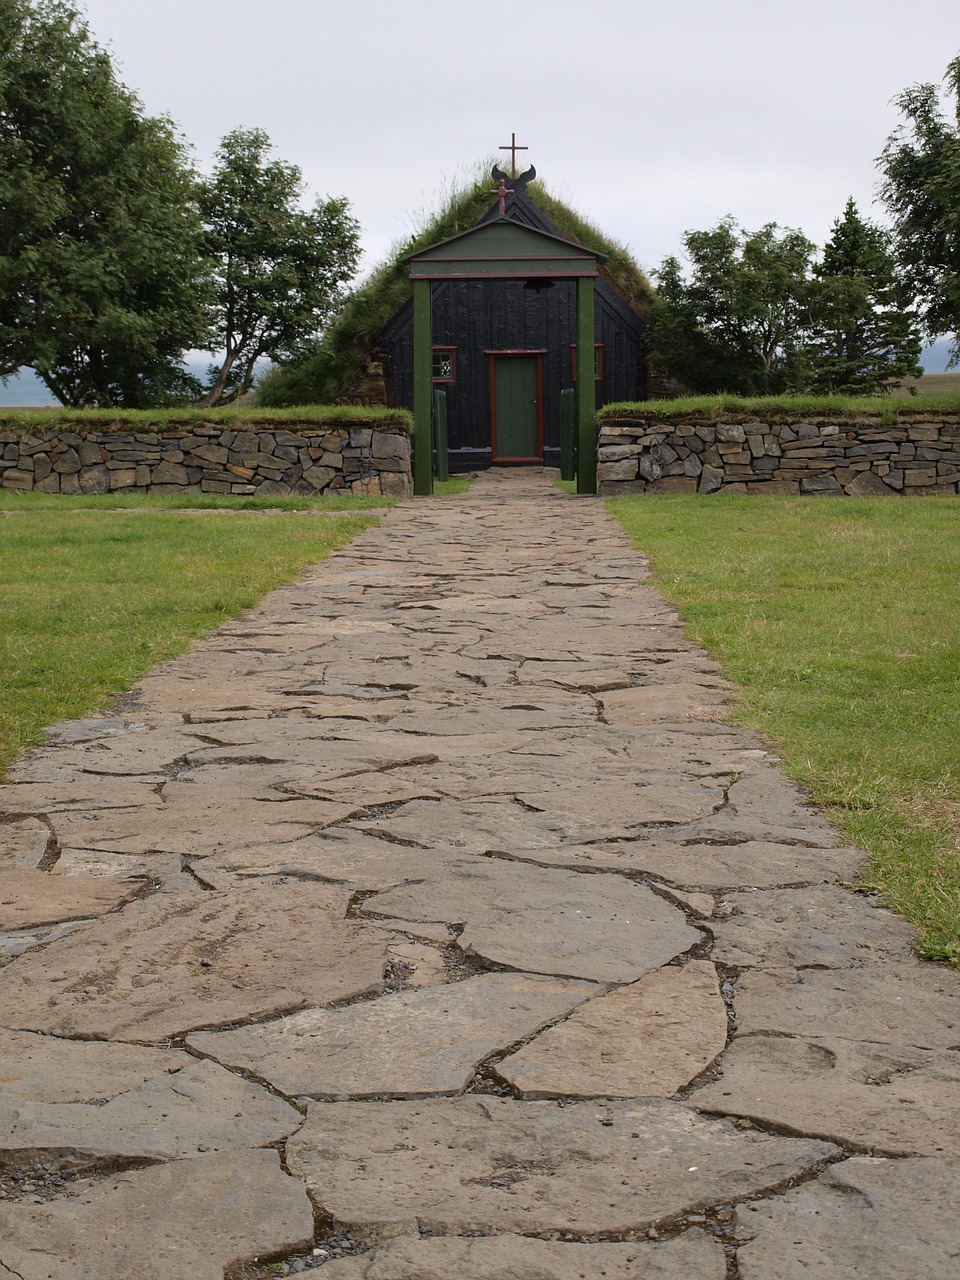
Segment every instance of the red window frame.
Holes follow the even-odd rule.
[[[595,381],[602,381],[604,374],[604,344],[600,343],[594,344],[595,360]],[[570,344],[571,364],[571,377],[575,383],[577,376],[577,363],[576,356],[577,348],[576,344]]]
[[[432,346],[432,352],[434,355],[438,353],[449,353],[451,359],[452,373],[450,377],[446,378],[432,376],[432,383],[436,385],[451,385],[456,383],[457,379],[457,348],[454,346]]]

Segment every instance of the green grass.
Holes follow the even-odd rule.
[[[899,396],[922,397],[932,397],[951,396],[960,398],[960,371],[939,374],[926,374],[921,378],[908,380],[901,384],[895,393]]]
[[[467,492],[475,480],[475,476],[468,474],[451,476],[445,481],[434,480],[434,491],[435,495],[448,496],[462,494]]]
[[[42,727],[62,717],[85,716],[125,689],[153,664],[186,650],[194,638],[252,607],[264,592],[295,578],[305,565],[323,558],[373,522],[363,515],[331,519],[308,517],[228,514],[212,520],[152,511],[136,516],[96,512],[37,512],[0,520],[0,775],[18,751],[42,739]]]
[[[39,511],[93,510],[98,511],[125,510],[233,510],[303,512],[323,514],[367,510],[391,506],[399,502],[398,498],[347,494],[343,496],[282,495],[244,496],[209,494],[188,490],[180,494],[119,493],[96,495],[66,495],[4,490],[0,489],[0,511],[34,512]]]
[[[920,955],[960,961],[960,506],[956,501],[821,499],[666,495],[612,500],[609,507],[652,560],[659,588],[679,609],[694,639],[719,657],[739,688],[734,717],[777,743],[787,771],[831,817],[846,839],[869,853],[861,879],[921,929]]]
[[[960,413],[960,394],[939,393],[916,398],[892,395],[880,397],[816,396],[771,396],[750,398],[718,395],[607,404],[597,413],[598,422],[635,418],[643,421],[702,420],[758,418],[767,421],[795,420],[814,417],[832,419],[877,417],[886,422],[895,422],[897,418],[921,415]]]
[[[185,426],[216,425],[237,430],[268,430],[276,428],[311,433],[321,428],[354,427],[413,431],[413,416],[405,409],[373,406],[307,404],[295,407],[263,409],[178,407],[143,410],[108,409],[40,409],[22,408],[0,409],[0,431],[47,435],[63,431],[89,431],[126,433],[131,431],[152,432],[176,431]]]

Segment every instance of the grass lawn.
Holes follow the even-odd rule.
[[[609,506],[641,549],[651,556],[658,587],[679,609],[693,638],[719,657],[740,688],[734,719],[759,730],[777,745],[786,770],[825,809],[847,839],[870,854],[861,879],[922,929],[921,955],[960,961],[960,500],[849,499],[661,495],[610,500]]]
[[[476,477],[472,474],[460,474],[449,477],[446,481],[434,480],[434,495],[447,496],[462,494],[468,491]]]
[[[364,510],[395,505],[400,499],[389,497],[353,495],[323,496],[285,494],[265,496],[235,496],[186,491],[182,494],[159,494],[125,493],[90,495],[48,494],[0,489],[0,512],[9,511],[19,512],[81,510],[109,511],[114,510],[271,510],[327,513]]]
[[[0,775],[17,751],[42,739],[42,727],[62,717],[82,716],[103,705],[155,663],[186,650],[194,638],[252,607],[264,592],[296,577],[302,568],[350,541],[372,518],[360,514],[334,517],[226,513],[213,519],[155,511],[131,513],[65,510],[61,504],[58,511],[34,510],[0,518]]]

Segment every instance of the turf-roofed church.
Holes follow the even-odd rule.
[[[530,259],[558,254],[572,264],[567,278],[544,279],[533,266],[529,277],[498,278],[495,262],[480,279],[435,279],[430,286],[431,311],[432,385],[445,391],[449,470],[459,472],[501,464],[560,463],[562,391],[577,386],[577,287],[573,259],[590,258],[594,279],[593,369],[595,404],[644,399],[649,393],[646,355],[651,287],[628,255],[537,184],[534,167],[516,176],[515,147],[511,174],[493,168],[495,187],[488,181],[454,200],[394,261],[385,265],[354,295],[314,355],[264,388],[269,403],[321,400],[414,408],[414,309],[411,278],[420,258],[441,257],[453,263],[461,241],[467,255],[472,229],[507,222],[540,234],[531,239]]]

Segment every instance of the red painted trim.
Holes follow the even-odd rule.
[[[544,455],[543,438],[544,433],[543,416],[543,357],[548,349],[486,351],[490,364],[491,455],[491,463],[506,462],[543,462]],[[537,457],[500,457],[497,452],[496,409],[496,362],[497,358],[535,358],[537,363],[537,430],[539,454]]]
[[[422,262],[474,262],[478,261],[503,262],[509,261],[526,262],[549,262],[553,261],[572,262],[587,262],[596,261],[596,255],[590,254],[581,254],[565,256],[557,254],[489,254],[485,253],[480,255],[476,254],[460,255],[438,255],[428,258],[418,259]]]
[[[449,352],[452,357],[452,376],[449,378],[432,378],[433,385],[452,385],[456,383],[457,379],[457,346],[434,345],[431,349],[434,352]]]
[[[547,272],[519,270],[515,272],[505,273],[465,272],[452,272],[440,273],[411,271],[409,279],[438,281],[449,280],[516,280],[536,278],[559,280],[586,278],[597,278],[600,273],[596,270],[567,271]]]
[[[604,343],[594,343],[594,350],[599,354],[596,362],[597,370],[594,381],[602,381],[604,376]],[[570,344],[571,368],[571,377],[574,384],[577,379],[576,344]]]

